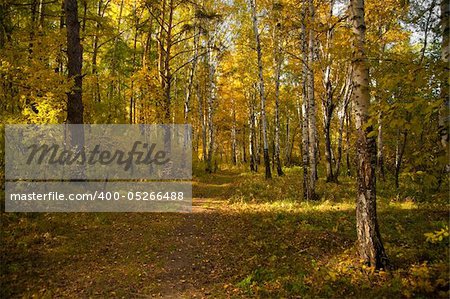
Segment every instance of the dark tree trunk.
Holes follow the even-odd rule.
[[[285,160],[285,164],[286,166],[290,166],[290,154],[291,150],[290,135],[290,119],[289,115],[287,115],[286,120],[286,132],[285,145],[284,154]]]
[[[243,125],[242,138],[242,145],[243,159],[243,163],[246,163],[247,162],[246,151],[246,141],[245,143],[246,135],[246,129],[245,125]]]
[[[256,142],[255,113],[255,100],[253,95],[252,94],[250,99],[249,120],[249,144],[250,166],[250,170],[253,172],[257,172],[258,168],[257,157],[256,149],[255,144],[256,146]]]
[[[82,49],[80,41],[80,24],[78,20],[78,13],[77,0],[65,0],[65,11],[67,31],[67,45],[68,67],[68,77],[74,80],[74,85],[72,89],[68,94],[67,111],[67,122],[71,124],[83,124],[83,108],[84,110],[82,99]]]
[[[98,72],[97,59],[99,47],[99,39],[100,27],[101,25],[99,21],[97,21],[96,24],[93,46],[92,68],[92,73],[95,77],[95,85],[94,98],[96,102],[101,102],[100,85]],[[102,8],[103,4],[102,0],[99,0],[98,4],[97,13],[97,17],[100,17],[99,18],[103,16],[102,12]]]
[[[347,166],[346,172],[347,176],[351,176],[352,174],[351,170],[350,155],[350,134],[351,120],[351,116],[349,111],[347,109],[345,117],[346,119],[346,168]]]
[[[382,115],[380,111],[378,121],[378,126],[377,147],[377,166],[379,173],[380,178],[384,181],[385,181],[385,175],[384,160],[384,156],[383,135],[383,130]]]
[[[324,131],[325,147],[326,169],[326,182],[336,182],[336,178],[333,171],[333,165],[331,141],[331,124],[332,116],[334,109],[334,105],[331,98],[332,96],[331,89],[330,85],[330,90],[327,94],[327,99],[323,106],[324,120]],[[331,85],[331,82],[328,83]]]
[[[233,120],[231,133],[232,151],[232,161],[233,165],[236,165],[237,163],[237,150],[236,131],[236,112],[234,100],[233,98],[232,103],[232,122]]]
[[[449,152],[448,144],[450,139],[449,122],[449,84],[448,77],[449,71],[450,39],[450,26],[449,22],[450,12],[450,5],[448,0],[441,0],[440,6],[441,10],[440,18],[441,18],[442,39],[441,48],[441,58],[444,67],[443,74],[441,90],[441,97],[443,102],[439,110],[439,123],[438,132],[443,149],[446,153],[448,158],[448,150]],[[446,163],[446,171],[449,172],[449,163]]]

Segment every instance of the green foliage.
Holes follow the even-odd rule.
[[[445,241],[448,244],[449,230],[448,226],[446,226],[440,230],[437,230],[433,232],[427,233],[424,234],[426,238],[427,241],[433,243],[433,244]]]

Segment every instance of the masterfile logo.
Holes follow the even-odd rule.
[[[65,125],[7,125],[5,129],[5,163],[6,193],[5,210],[19,212],[98,212],[107,211],[118,212],[122,211],[131,212],[157,211],[184,212],[192,210],[192,188],[190,180],[192,176],[191,129],[190,125]]]
[[[39,145],[34,143],[28,147],[29,156],[26,162],[28,166],[36,162],[39,165],[43,164],[52,165],[58,164],[61,165],[71,165],[75,163],[78,165],[94,165],[98,163],[102,165],[118,164],[123,166],[125,171],[129,171],[133,163],[137,165],[143,164],[148,165],[152,164],[159,165],[167,164],[171,158],[166,158],[167,152],[160,150],[155,152],[156,143],[150,144],[139,141],[135,141],[132,147],[128,152],[120,150],[111,151],[107,149],[102,150],[100,144],[96,144],[92,150],[87,152],[83,147],[81,150],[70,150],[62,148],[58,145],[54,144],[50,145],[46,144]]]
[[[191,125],[66,125],[7,125],[5,129],[6,135],[5,160],[6,179],[37,179],[41,180],[54,179],[72,180],[77,179],[149,179],[153,180],[166,179],[192,179]]]

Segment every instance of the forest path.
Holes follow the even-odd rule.
[[[17,222],[18,218],[11,214],[6,218],[4,236],[5,245],[0,252],[6,266],[1,272],[2,282],[9,287],[1,290],[5,297],[104,297],[135,298],[152,297],[175,298],[205,297],[224,286],[224,281],[234,280],[230,277],[235,265],[230,259],[239,256],[243,249],[238,247],[238,252],[234,252],[234,244],[245,238],[246,230],[241,230],[240,217],[226,212],[226,202],[236,184],[239,173],[233,172],[207,175],[193,181],[193,213],[85,213],[65,214],[61,213],[31,214]]]
[[[150,291],[152,297],[173,298],[225,298],[246,296],[247,281],[240,288],[237,283],[251,279],[264,279],[263,277],[272,275],[266,270],[272,267],[285,268],[285,275],[292,275],[311,266],[311,256],[324,256],[338,252],[352,244],[349,240],[335,234],[302,229],[282,225],[285,218],[270,211],[233,209],[229,206],[228,199],[237,191],[239,180],[243,179],[238,172],[227,171],[200,177],[193,181],[193,212],[184,214],[173,214],[165,220],[165,225],[169,225],[173,228],[160,239],[158,250],[159,268],[153,274],[152,280],[156,281]],[[324,245],[331,249],[327,254],[322,251]]]
[[[204,297],[211,294],[210,286],[223,281],[221,275],[227,267],[229,271],[233,268],[223,258],[222,249],[224,245],[223,238],[226,231],[227,218],[226,203],[236,184],[238,173],[229,171],[204,176],[193,181],[193,206],[192,213],[178,215],[176,225],[165,241],[173,246],[173,250],[164,256],[165,262],[157,279],[160,283],[157,289],[157,296],[168,298],[181,298]]]

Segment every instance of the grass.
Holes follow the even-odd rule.
[[[2,213],[1,297],[113,297],[122,298],[151,296],[177,298],[205,297],[218,298],[241,297],[331,297],[335,298],[352,297],[436,297],[449,298],[449,237],[433,240],[424,235],[443,229],[448,223],[449,205],[441,200],[422,202],[411,197],[405,198],[383,184],[379,185],[378,210],[381,233],[391,264],[391,270],[378,272],[360,265],[355,246],[354,178],[341,177],[341,184],[329,184],[319,179],[317,188],[322,200],[315,202],[302,202],[301,197],[301,169],[285,169],[286,176],[265,181],[262,174],[241,173],[234,170],[225,170],[215,174],[198,176],[193,179],[194,213],[188,214],[162,213]],[[446,195],[434,194],[433,198],[441,199]]]

